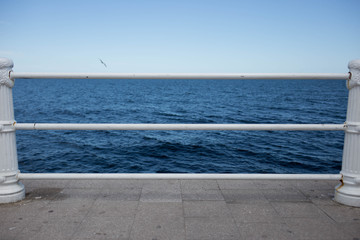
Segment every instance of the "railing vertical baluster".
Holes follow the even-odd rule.
[[[360,207],[360,59],[351,61],[348,66],[351,74],[347,82],[347,86],[349,90],[348,104],[346,124],[347,128],[345,132],[344,148],[343,152],[342,167],[341,173],[343,176],[340,184],[336,187],[335,194],[335,200],[340,203],[352,206]]]
[[[15,135],[13,102],[12,93],[12,88],[14,84],[14,81],[10,79],[9,74],[13,67],[13,63],[11,60],[4,58],[0,58],[0,203],[4,203],[15,202],[21,200],[25,197],[25,190],[23,185],[18,180],[18,165],[16,145],[16,139]]]

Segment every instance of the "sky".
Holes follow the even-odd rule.
[[[281,0],[219,1],[205,0],[158,1],[146,0],[117,1],[105,0],[100,1],[54,0],[50,1],[40,0],[0,0],[0,57],[12,58],[15,72],[107,72],[130,73],[280,73],[296,72],[301,73],[348,73],[347,65],[350,60],[360,58],[360,0]],[[99,57],[107,64],[107,68],[99,62]]]

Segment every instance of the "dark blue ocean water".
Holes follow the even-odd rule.
[[[20,123],[209,123],[341,123],[345,121],[348,92],[344,81],[332,80],[169,80],[59,80],[35,79],[31,80],[18,79],[13,90],[14,97],[15,119]],[[118,173],[245,173],[338,173],[341,167],[341,162],[344,133],[340,132],[262,131],[24,131],[16,132],[19,163],[19,167],[22,172],[65,172]]]

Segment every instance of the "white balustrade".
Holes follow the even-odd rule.
[[[0,183],[0,203],[17,201],[24,198],[24,188],[18,179],[146,179],[254,179],[333,180],[342,180],[335,190],[335,200],[343,204],[360,207],[360,60],[354,60],[349,63],[350,73],[264,73],[258,74],[240,73],[228,74],[154,73],[146,73],[140,74],[132,73],[15,73],[11,71],[13,64],[11,60],[0,58]],[[16,123],[14,119],[12,93],[15,78],[24,78],[93,79],[225,79],[336,79],[346,80],[349,91],[347,118],[345,124],[107,124],[45,123]],[[342,169],[340,174],[89,174],[69,173],[59,174],[55,173],[41,174],[31,173],[21,174],[18,170],[15,135],[15,130],[228,130],[235,131],[239,130],[296,131],[345,131],[345,136]]]

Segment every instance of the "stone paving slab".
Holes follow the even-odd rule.
[[[141,194],[140,201],[145,202],[180,202],[182,201],[181,196],[181,192],[180,181],[178,180],[150,180],[152,181],[148,181],[144,182]]]
[[[26,189],[26,198],[21,202],[0,205],[0,240],[59,239],[70,240],[103,239],[129,240],[146,239],[152,240],[173,239],[185,240],[222,239],[339,239],[360,240],[360,208],[344,206],[333,201],[334,189],[338,181],[315,181],[301,180],[297,181],[251,180],[109,180],[45,180],[23,181]]]

